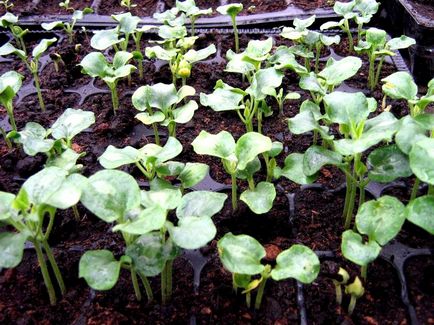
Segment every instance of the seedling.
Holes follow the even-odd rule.
[[[270,181],[261,182],[256,185],[253,180],[253,174],[260,169],[260,163],[257,157],[260,154],[271,154],[273,151],[273,144],[271,139],[255,132],[249,132],[240,137],[236,143],[230,132],[222,131],[214,135],[202,130],[196,139],[192,143],[195,152],[202,155],[208,155],[220,158],[226,172],[231,176],[232,188],[232,204],[233,210],[237,210],[237,185],[236,180],[238,176],[248,180],[249,185],[249,189],[241,194],[240,199],[245,202],[254,213],[259,214],[268,212],[272,207],[276,194],[274,186]],[[276,152],[280,153],[281,149]]]
[[[180,9],[179,10],[179,11],[184,12],[186,16],[190,19],[191,31],[191,36],[195,36],[195,23],[199,16],[208,15],[212,14],[212,8],[204,9],[199,9],[196,5],[195,1],[193,0],[188,0],[182,1],[176,0],[176,8]]]
[[[110,145],[106,150],[99,158],[100,163],[104,168],[111,169],[117,168],[126,165],[135,164],[151,184],[164,184],[170,187],[171,183],[166,179],[176,177],[181,184],[181,193],[185,188],[190,188],[202,181],[209,171],[209,167],[205,164],[199,163],[183,163],[171,160],[180,154],[182,150],[182,144],[175,138],[169,137],[164,147],[153,144],[148,144],[138,150],[130,146],[120,149]]]
[[[0,2],[0,6],[3,6],[6,11],[7,11],[15,6],[14,5],[11,1],[10,3],[9,0],[3,0],[1,1]]]
[[[76,10],[72,7],[69,6],[70,1],[66,0],[58,5],[68,11],[72,12],[71,21],[69,22],[55,21],[48,23],[42,23],[41,26],[44,29],[50,31],[56,28],[62,28],[68,36],[69,43],[73,45],[74,37],[74,28],[77,22],[78,21],[83,19],[85,15],[93,13],[93,9],[87,7],[82,10]]]
[[[345,93],[336,91],[324,97],[325,115],[321,116],[318,106],[307,104],[301,113],[294,118],[289,120],[289,126],[291,131],[298,134],[310,131],[316,131],[321,134],[325,143],[334,149],[333,151],[314,145],[309,148],[303,155],[302,168],[304,176],[314,177],[323,165],[335,165],[345,173],[347,182],[345,204],[343,214],[345,221],[345,228],[348,229],[351,224],[357,188],[359,189],[359,207],[365,201],[365,187],[369,180],[365,178],[367,171],[367,167],[361,160],[363,152],[382,141],[390,141],[398,130],[400,122],[389,112],[384,112],[373,118],[368,119],[369,114],[376,110],[376,101],[372,98],[367,98],[363,93]],[[339,124],[339,131],[343,135],[342,139],[331,141],[332,136],[327,133],[328,129],[320,125],[318,121],[323,119],[328,126],[334,123]],[[301,161],[297,160],[290,165],[285,167],[287,172],[292,174],[299,170]]]
[[[387,33],[383,30],[375,28],[369,28],[366,32],[366,37],[365,41],[361,40],[355,48],[356,51],[360,53],[367,53],[369,60],[369,65],[368,86],[372,92],[378,83],[382,66],[387,55],[388,56],[392,56],[396,55],[394,51],[401,49],[407,48],[415,44],[415,40],[404,35],[398,38],[394,38],[388,41],[387,40]],[[377,66],[375,66],[375,62],[379,57],[380,59]]]
[[[362,65],[362,59],[355,57],[349,56],[339,60],[334,60],[333,58],[329,58],[324,69],[318,73],[311,72],[308,74],[301,74],[299,85],[301,88],[310,92],[313,101],[318,105],[320,105],[325,95],[331,92],[346,80],[354,76],[358,71]]]
[[[112,63],[109,63],[103,54],[98,52],[93,52],[85,56],[79,65],[82,67],[82,72],[92,77],[99,77],[106,83],[111,92],[113,109],[115,114],[119,107],[119,100],[117,90],[117,85],[120,79],[129,76],[136,68],[132,65],[127,63],[133,58],[133,54],[123,51],[117,51],[114,56]]]
[[[281,252],[276,259],[276,265],[273,269],[269,264],[264,265],[260,262],[266,255],[265,248],[255,239],[247,235],[235,235],[228,233],[218,241],[218,250],[221,262],[225,268],[232,273],[233,285],[235,292],[239,288],[244,289],[242,293],[246,295],[246,303],[250,308],[251,292],[258,287],[255,303],[255,309],[260,309],[266,283],[269,278],[278,281],[293,278],[305,284],[311,283],[317,278],[320,268],[320,263],[316,254],[306,246],[297,244],[292,246],[288,249]],[[252,276],[259,276],[259,278],[252,278]]]
[[[242,122],[245,124],[247,132],[253,132],[253,118],[256,117],[258,125],[257,128],[259,133],[262,133],[262,123],[263,115],[268,116],[272,114],[272,112],[265,100],[269,94],[276,98],[276,88],[280,87],[283,77],[283,73],[272,67],[268,68],[262,69],[253,74],[251,84],[245,91],[241,89],[232,87],[221,80],[217,81],[214,92],[208,95],[201,92],[200,101],[203,106],[209,106],[216,112],[233,110],[237,112]]]
[[[137,275],[141,278],[149,300],[153,300],[153,293],[147,278],[161,274],[161,282],[162,300],[164,304],[170,299],[172,288],[172,265],[175,258],[180,255],[180,248],[191,249],[197,249],[205,245],[215,237],[216,229],[210,218],[221,209],[227,197],[225,194],[200,191],[187,194],[183,198],[179,189],[169,188],[141,192],[134,178],[124,172],[111,170],[103,170],[90,177],[84,190],[81,201],[85,207],[105,222],[114,223],[113,231],[121,233],[125,243],[124,255],[118,260],[114,258],[113,253],[107,250],[95,250],[86,252],[79,261],[79,276],[84,278],[93,289],[100,290],[109,290],[117,283],[121,267],[130,270],[132,281],[137,300],[141,300],[141,294],[138,282]],[[168,211],[176,209],[178,221],[178,226],[167,220]]]
[[[14,71],[10,71],[3,74],[0,78],[0,104],[5,107],[9,118],[9,121],[13,131],[16,131],[17,129],[14,116],[14,111],[13,102],[14,98],[17,94],[20,89],[22,84],[22,80],[24,77],[20,74]]]
[[[388,96],[393,99],[405,99],[410,107],[410,116],[415,117],[424,112],[427,106],[434,101],[434,78],[428,84],[426,96],[418,97],[418,88],[412,77],[409,73],[402,71],[391,74],[391,75],[381,80],[383,83],[382,89],[385,95],[383,102],[383,108],[385,108],[386,96]]]
[[[43,112],[45,112],[45,105],[43,100],[39,77],[38,73],[39,71],[39,61],[42,55],[51,45],[57,41],[57,38],[52,38],[50,39],[42,39],[37,46],[32,50],[32,57],[28,58],[25,51],[15,48],[11,43],[7,43],[0,47],[0,56],[3,56],[13,54],[18,56],[25,64],[33,76],[38,98],[40,107]]]
[[[217,11],[222,15],[227,15],[230,17],[232,24],[234,33],[235,43],[235,52],[239,54],[239,38],[236,20],[236,16],[243,10],[243,5],[240,3],[234,3],[230,4],[217,7]]]
[[[348,308],[348,314],[351,316],[355,308],[357,300],[358,299],[362,297],[364,293],[364,288],[362,283],[359,278],[360,277],[356,277],[353,283],[350,284],[346,286],[345,290],[346,294],[350,294],[351,296],[350,302]]]
[[[319,63],[321,51],[324,46],[330,46],[333,44],[339,44],[340,40],[340,35],[331,36],[307,29],[315,22],[316,15],[314,15],[306,19],[295,18],[293,23],[294,27],[284,27],[280,35],[283,37],[291,40],[298,44],[298,48],[293,48],[294,53],[300,55],[304,58],[306,70],[310,71],[311,67],[310,62],[312,58],[311,52],[312,54],[315,49],[314,57],[315,55],[315,72],[318,73],[319,67]]]
[[[405,208],[404,204],[394,197],[388,196],[384,196],[376,200],[372,200],[364,203],[360,208],[356,216],[355,230],[348,230],[343,233],[341,249],[345,258],[361,266],[361,272],[362,278],[366,280],[368,264],[374,261],[379,255],[383,246],[393,239],[399,232],[406,218]],[[360,234],[368,236],[368,242],[364,242]]]
[[[132,97],[133,106],[142,113],[137,114],[136,118],[146,125],[151,125],[153,126],[156,143],[159,145],[160,141],[157,124],[167,127],[169,136],[176,137],[176,125],[188,123],[193,118],[194,112],[198,109],[198,105],[194,100],[186,101],[187,97],[195,95],[195,89],[190,86],[183,86],[177,91],[174,84],[167,84],[160,83],[150,86],[149,85],[140,87],[135,91]],[[177,106],[184,100],[185,103],[179,107]]]
[[[333,282],[335,286],[336,294],[336,300],[337,304],[341,305],[342,303],[342,285],[346,285],[349,280],[350,277],[347,271],[344,269],[340,267],[337,276],[341,279],[333,279]]]
[[[137,4],[135,4],[130,0],[121,0],[120,3],[121,6],[126,8],[130,11],[132,10],[130,9],[137,7]]]
[[[26,54],[27,54],[26,46],[25,45],[24,36],[28,33],[28,29],[23,30],[22,28],[17,25],[18,21],[18,17],[11,13],[7,12],[1,17],[0,18],[0,26],[4,28],[9,28],[15,40],[17,46]]]
[[[182,38],[177,41],[174,38],[165,49],[160,46],[147,47],[145,50],[145,55],[152,60],[156,58],[168,62],[172,76],[172,83],[176,86],[177,79],[182,79],[182,85],[186,85],[186,79],[190,77],[193,64],[206,59],[217,51],[214,43],[205,48],[200,50],[188,49],[193,46],[197,38],[198,37],[190,37],[188,38]],[[176,46],[172,45],[176,42]]]
[[[48,242],[53,225],[57,209],[66,209],[73,206],[79,201],[81,194],[81,186],[84,177],[78,174],[69,175],[65,170],[57,167],[48,167],[29,178],[22,186],[17,195],[0,191],[0,221],[15,228],[16,232],[7,231],[0,233],[0,268],[14,268],[21,262],[26,241],[30,241],[33,245],[36,252],[38,261],[49,296],[50,302],[53,306],[57,300],[55,291],[46,261],[46,256],[62,295],[66,294],[66,290],[61,273]]]

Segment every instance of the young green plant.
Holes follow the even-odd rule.
[[[39,62],[41,57],[47,50],[51,45],[57,41],[57,38],[52,38],[50,39],[42,39],[37,46],[34,47],[31,57],[27,57],[26,52],[22,50],[16,48],[9,42],[0,47],[0,56],[4,56],[8,55],[13,54],[19,57],[25,64],[31,73],[34,79],[35,86],[40,107],[43,112],[45,111],[45,106],[43,98],[40,83],[39,74]]]
[[[73,45],[74,37],[74,28],[77,22],[78,21],[83,19],[85,15],[93,13],[93,9],[86,7],[82,10],[76,10],[72,7],[69,6],[70,2],[69,0],[66,0],[58,5],[68,11],[72,12],[71,21],[69,22],[58,21],[54,21],[49,23],[42,23],[41,26],[44,30],[50,31],[56,28],[62,28],[68,36],[69,43]]]
[[[16,46],[26,54],[27,54],[27,50],[25,45],[24,36],[30,31],[27,29],[23,30],[20,26],[17,25],[18,21],[18,17],[11,13],[7,12],[1,17],[0,18],[0,26],[4,28],[9,28],[10,31],[15,40]]]
[[[217,12],[218,12],[222,15],[226,15],[230,17],[232,23],[235,41],[235,52],[239,54],[239,38],[237,25],[236,21],[236,17],[243,9],[243,4],[239,3],[233,3],[231,4],[225,5],[217,7]]]
[[[254,308],[259,310],[263,297],[266,283],[268,279],[279,281],[291,278],[295,279],[305,284],[311,283],[317,278],[320,268],[320,263],[316,254],[310,249],[303,245],[296,244],[281,252],[276,259],[276,264],[274,268],[269,264],[264,265],[260,262],[266,255],[265,249],[257,240],[250,236],[246,235],[235,235],[228,233],[219,240],[217,245],[220,259],[225,269],[232,273],[232,277],[233,287],[236,292],[238,288],[245,289],[241,292],[246,295],[246,303],[250,308],[251,292],[256,289],[257,290]],[[259,278],[252,278],[255,276],[259,276]]]
[[[36,252],[39,266],[41,270],[44,282],[48,292],[51,305],[56,304],[57,298],[46,260],[47,258],[59,288],[62,295],[67,291],[60,271],[48,242],[50,234],[52,230],[57,209],[66,209],[75,205],[79,201],[81,194],[81,187],[84,177],[78,174],[69,175],[65,170],[57,167],[47,167],[26,180],[17,195],[0,191],[0,221],[14,228],[16,232],[4,231],[0,234],[0,268],[13,268],[19,265],[22,259],[26,241],[31,241]]]
[[[190,34],[192,35],[190,36],[195,36],[195,23],[196,21],[200,16],[213,14],[212,13],[212,8],[205,9],[201,9],[197,7],[195,1],[193,0],[188,0],[182,1],[176,0],[176,8],[178,8],[180,12],[184,12],[186,16],[190,19],[191,30]]]
[[[383,30],[375,28],[369,28],[366,32],[366,36],[365,40],[359,40],[358,44],[355,48],[356,52],[368,55],[369,61],[369,65],[368,86],[372,92],[378,84],[383,64],[386,57],[396,55],[395,51],[407,48],[415,44],[415,39],[403,35],[398,38],[394,38],[387,41],[387,33]],[[376,67],[376,62],[379,57],[379,61]]]
[[[253,174],[260,169],[260,163],[257,157],[260,154],[267,154],[269,156],[280,153],[282,148],[280,143],[280,149],[273,153],[273,142],[267,137],[255,132],[249,132],[240,137],[236,143],[231,134],[226,131],[222,131],[215,135],[209,133],[205,131],[201,131],[197,138],[192,142],[192,146],[197,154],[214,156],[220,158],[226,172],[231,176],[232,190],[232,208],[236,211],[238,198],[237,191],[237,177],[248,180],[249,188],[241,194],[240,199],[245,202],[254,213],[261,214],[268,212],[272,207],[276,194],[274,186],[269,180],[261,182],[255,185],[253,178]],[[274,147],[279,147],[277,142]],[[266,174],[272,174],[271,172]]]
[[[198,108],[196,101],[192,100],[186,101],[187,97],[195,95],[195,88],[186,85],[177,90],[174,84],[167,84],[159,83],[151,86],[148,85],[140,87],[135,91],[132,97],[133,106],[142,113],[137,114],[135,117],[146,125],[152,125],[154,132],[156,144],[160,145],[160,139],[158,129],[158,124],[167,127],[169,137],[176,137],[176,125],[188,123],[193,117],[195,112]]]
[[[123,51],[117,51],[114,56],[112,63],[109,63],[103,54],[99,52],[92,52],[84,57],[79,65],[82,67],[82,72],[92,77],[99,77],[106,83],[111,93],[113,109],[115,114],[119,107],[119,101],[117,87],[119,80],[130,75],[136,68],[132,65],[127,63],[133,58],[133,54]]]
[[[17,127],[15,122],[14,113],[13,101],[15,97],[20,89],[22,84],[22,80],[24,77],[20,74],[14,71],[9,71],[0,76],[0,104],[6,109],[9,119],[9,121],[13,131],[17,131]]]

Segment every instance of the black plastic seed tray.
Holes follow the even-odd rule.
[[[422,256],[433,256],[434,250],[430,248],[411,248],[395,240],[382,249],[381,258],[392,265],[400,282],[400,297],[407,310],[408,317],[412,325],[422,324],[417,320],[415,309],[411,302],[409,295],[405,265],[411,258]],[[293,224],[297,217],[297,198],[304,191],[312,190],[324,192],[334,195],[345,192],[345,183],[332,189],[319,184],[304,186],[294,192],[287,192],[281,185],[276,184],[277,191],[287,197],[288,224]],[[198,249],[194,251],[184,251],[183,256],[192,266],[193,272],[193,290],[199,291],[201,284],[201,273],[209,262],[210,258],[203,255]],[[93,79],[90,83],[77,88],[65,89],[64,93],[75,93],[80,96],[79,103],[83,104],[88,97],[102,93],[108,93],[107,89],[98,87]],[[297,283],[297,300],[299,319],[299,323],[303,325],[309,324],[306,307],[305,288],[301,283]],[[370,183],[366,188],[367,192],[374,198],[378,198],[388,189],[410,186],[402,181],[386,184]],[[209,175],[201,183],[195,186],[193,190],[206,190],[220,192],[230,191],[230,187],[214,180]],[[239,29],[240,35],[246,34],[259,37],[264,35],[275,36],[279,33],[279,29]],[[26,97],[37,93],[31,80],[20,89],[17,105]],[[407,70],[406,65],[399,52],[388,62],[394,64],[397,70]],[[212,59],[205,61],[205,64],[223,63],[222,43],[217,43],[218,52]],[[316,251],[321,261],[334,260],[338,258],[333,251]],[[217,34],[232,34],[232,29],[199,29],[197,33],[204,34],[208,33]],[[152,136],[153,132],[140,125],[131,131],[131,136],[141,135]],[[92,302],[95,297],[95,292],[91,289],[89,296],[82,306],[83,316],[87,309],[91,308]],[[51,58],[47,55],[42,58],[41,71],[50,63]],[[32,31],[42,38],[54,34],[44,31]],[[5,118],[0,123],[6,130],[10,128]],[[340,58],[332,50],[322,61],[326,60],[330,56]],[[361,91],[344,84],[345,91]],[[191,315],[190,324],[196,324],[196,315]],[[154,62],[157,71],[162,67],[162,62]],[[7,64],[12,59],[1,59],[0,64]],[[8,37],[6,33],[2,33],[3,42],[7,41]],[[63,39],[64,35],[60,32],[55,34],[59,39]],[[85,323],[86,319],[84,317],[78,321]],[[146,34],[148,38],[152,38],[153,34]],[[287,145],[283,152],[289,152]],[[79,247],[74,247],[74,250],[83,250]],[[27,249],[32,249],[31,245],[27,245]],[[140,186],[148,186],[145,182]],[[285,135],[277,136],[283,138]],[[164,133],[160,134],[164,137]]]
[[[263,25],[272,26],[277,26],[284,23],[292,21],[296,18],[305,18],[315,14],[319,22],[332,18],[337,17],[332,7],[320,8],[310,10],[306,10],[291,4],[284,4],[287,6],[281,10],[272,12],[260,13],[255,13],[253,10],[251,14],[245,15],[239,15],[237,18],[237,24],[241,26],[259,26]],[[77,22],[76,26],[84,26],[88,27],[95,26],[111,26],[116,24],[110,16],[102,14],[100,9],[104,0],[94,0],[91,6],[95,14],[86,15],[83,20]],[[57,20],[68,20],[71,16],[63,15],[38,15],[36,16],[31,14],[31,9],[43,5],[44,0],[34,0],[29,6],[30,15],[22,17],[19,24],[30,26],[37,26],[44,22],[49,22]],[[214,17],[204,17],[197,20],[196,24],[197,28],[228,27],[232,26],[229,18],[218,15]],[[162,12],[171,8],[164,0],[157,0],[153,9],[157,12]],[[142,24],[153,25],[158,25],[158,22],[150,16],[142,16]],[[227,4],[227,0],[220,0],[217,5],[222,5]],[[117,10],[113,14],[122,12]]]
[[[432,6],[432,12],[434,12],[434,2],[429,5],[420,5],[416,4],[412,1],[406,0],[390,0],[384,2],[391,28],[390,32],[399,35],[404,34],[413,38],[416,40],[416,45],[407,50],[409,55],[410,63],[410,69],[416,81],[424,86],[430,79],[434,77],[434,20],[429,17],[429,14],[423,10],[428,6]]]

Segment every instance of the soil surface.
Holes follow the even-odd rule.
[[[400,282],[393,267],[380,258],[369,266],[365,295],[358,300],[354,315],[347,315],[348,296],[340,307],[335,301],[335,289],[331,278],[340,266],[346,268],[353,280],[360,272],[360,268],[342,259],[340,248],[340,237],[343,230],[341,212],[343,208],[345,191],[342,187],[344,176],[337,168],[322,168],[316,185],[302,187],[286,179],[279,179],[276,183],[278,193],[272,210],[264,215],[254,215],[242,201],[234,214],[228,199],[222,211],[213,218],[218,230],[216,238],[206,247],[195,253],[189,252],[179,257],[174,264],[174,289],[172,301],[165,306],[159,304],[160,286],[158,277],[150,279],[156,302],[136,301],[128,272],[123,271],[115,288],[106,292],[95,292],[88,287],[84,280],[78,278],[78,262],[84,252],[91,249],[109,249],[118,257],[123,254],[124,244],[119,235],[111,231],[111,226],[98,219],[79,204],[80,222],[75,220],[70,210],[58,210],[50,242],[68,288],[67,293],[54,308],[50,306],[33,248],[26,249],[22,263],[16,269],[2,270],[0,274],[0,323],[93,324],[147,323],[152,324],[184,323],[212,324],[297,324],[301,316],[297,294],[303,290],[308,324],[409,324],[407,310],[400,298]],[[145,80],[139,80],[138,75],[133,73],[131,86],[123,79],[118,86],[122,106],[117,115],[113,114],[110,96],[105,85],[99,81],[93,83],[97,88],[94,94],[84,99],[73,91],[91,87],[92,79],[82,75],[76,64],[90,51],[86,35],[80,33],[75,40],[83,45],[78,51],[64,39],[49,52],[61,53],[65,63],[57,73],[52,63],[47,64],[41,73],[47,112],[41,114],[35,94],[28,96],[16,104],[15,113],[19,130],[29,121],[38,122],[48,128],[67,107],[81,108],[95,113],[96,122],[88,132],[84,132],[75,137],[73,147],[77,152],[87,152],[78,162],[84,165],[83,175],[88,176],[102,169],[97,160],[109,144],[119,147],[130,145],[137,148],[153,141],[152,133],[133,117],[138,113],[131,103],[131,93],[140,85],[172,81],[167,66],[160,66],[149,61],[144,62]],[[262,308],[256,312],[246,307],[244,295],[233,294],[231,276],[219,262],[216,241],[229,231],[252,235],[266,247],[268,252],[278,253],[296,243],[304,244],[317,251],[327,251],[331,256],[321,258],[321,275],[311,284],[298,289],[295,281],[267,282]],[[245,127],[234,112],[217,113],[200,105],[192,121],[177,128],[177,135],[185,150],[176,160],[203,162],[209,164],[211,177],[220,183],[229,184],[230,180],[218,159],[195,154],[190,144],[203,128],[212,134],[227,129],[237,140],[245,131]],[[409,259],[406,268],[406,276],[410,290],[410,297],[421,323],[428,324],[434,319],[432,277],[433,257],[428,256]],[[42,155],[28,158],[20,148],[9,150],[0,138],[0,191],[17,192],[26,178],[42,169],[46,158]],[[301,100],[285,102],[283,116],[278,116],[276,103],[270,101],[275,113],[264,120],[264,134],[284,143],[284,153],[278,157],[278,164],[282,165],[285,156],[293,152],[304,152],[312,143],[312,135],[293,135],[288,131],[286,118],[296,116],[302,101],[310,96],[303,92]],[[239,75],[224,72],[225,64],[223,57],[216,55],[206,62],[196,64],[187,83],[197,89],[196,101],[200,92],[210,93],[219,78],[235,87],[248,87]],[[406,224],[397,239],[412,248],[434,247],[432,236],[412,225]],[[232,46],[233,35],[200,35],[197,49],[216,42],[223,55]],[[367,67],[366,59],[363,68],[347,84],[365,91]],[[411,183],[404,187],[391,186],[383,194],[395,195],[405,203],[409,196]],[[285,91],[298,89],[298,76],[288,71],[284,84]],[[194,266],[200,260],[207,261],[200,275],[200,286],[194,287]],[[402,117],[407,111],[404,102],[392,101],[392,112]],[[264,38],[264,35],[241,35],[240,46],[245,47],[250,39]],[[12,67],[19,68],[20,62],[0,63],[3,72]],[[125,167],[137,180],[144,181],[139,171],[132,167]],[[393,65],[385,65],[384,76],[396,71]],[[382,98],[378,87],[373,94],[380,106]],[[334,50],[341,55],[346,55],[345,41],[343,46]],[[240,192],[246,188],[246,183],[238,181]],[[257,173],[256,181],[263,180],[263,173]],[[1,122],[6,115],[4,110],[0,109]],[[276,37],[276,46],[285,42]],[[266,262],[273,264],[275,260],[270,256]]]
[[[424,16],[432,21],[434,20],[434,3],[430,0],[408,0],[411,4],[414,9],[415,13],[418,15]]]

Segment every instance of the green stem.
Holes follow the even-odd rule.
[[[342,217],[344,220],[346,216],[348,211],[349,201],[351,193],[351,185],[352,183],[349,175],[349,171],[348,169],[348,173],[346,173],[346,187],[345,202]],[[346,168],[349,169],[348,167]]]
[[[353,43],[353,39],[352,34],[350,29],[348,20],[346,18],[344,24],[345,25],[345,29],[347,33],[348,36],[349,48],[350,53],[352,53],[354,52]]]
[[[246,295],[246,304],[249,309],[251,306],[251,292],[247,292]]]
[[[236,175],[234,172],[231,176],[232,190],[232,205],[233,211],[236,211],[237,209],[237,190]]]
[[[76,221],[80,221],[80,215],[78,210],[77,205],[73,205],[72,208],[74,215]]]
[[[361,275],[364,281],[365,280],[366,282],[367,276],[367,271],[368,265],[364,265],[362,266],[361,267]]]
[[[119,108],[119,100],[116,88],[116,85],[109,85],[110,91],[111,91],[112,103],[114,111],[114,114],[116,114],[116,112]]]
[[[53,271],[58,284],[62,294],[63,296],[66,292],[66,288],[59,268],[56,262],[53,254],[51,249],[46,240],[43,240],[42,242],[44,249],[49,261]]]
[[[315,73],[318,73],[319,71],[319,63],[321,51],[322,48],[321,43],[320,43],[316,45],[316,49],[315,66]]]
[[[348,310],[348,314],[351,316],[355,308],[357,299],[354,295],[351,295],[350,304],[349,302]]]
[[[374,83],[374,87],[378,84],[380,76],[383,63],[384,63],[385,57],[383,57],[385,56],[381,57],[380,62],[378,64],[376,73]]]
[[[167,286],[166,282],[167,278],[166,273],[166,269],[167,263],[166,265],[163,269],[161,273],[161,293],[162,303],[163,305],[166,304],[167,300]]]
[[[337,304],[341,305],[342,303],[342,289],[340,284],[339,283],[335,283],[336,295],[336,300]]]
[[[434,196],[434,186],[430,184],[428,187],[428,192],[427,194],[431,196]]]
[[[33,72],[34,82],[35,80],[35,86],[37,93],[38,100],[42,111],[45,112],[46,109],[45,106],[42,95],[42,91],[41,90],[39,77],[37,71],[35,72]]]
[[[49,296],[50,303],[51,305],[55,305],[57,300],[54,288],[49,274],[46,262],[39,243],[36,239],[31,242],[34,244],[35,250],[37,254],[37,257],[43,277],[45,285],[47,289]]]
[[[152,289],[150,285],[149,281],[146,276],[145,276],[140,273],[138,273],[145,288],[146,294],[149,302],[153,300],[153,294]]]
[[[247,179],[248,181],[249,188],[252,192],[253,190],[254,192],[255,186],[254,180],[252,175],[250,175],[250,177],[249,175]]]
[[[417,196],[419,189],[420,184],[420,180],[417,178],[416,178],[413,186],[411,194],[410,201],[413,201]]]
[[[369,62],[369,67],[368,80],[368,84],[371,91],[373,91],[375,87],[375,57],[370,57]]]
[[[349,199],[348,208],[346,216],[344,228],[347,229],[350,227],[353,215],[354,203],[355,205],[356,189],[357,187],[355,183],[353,182],[351,182],[351,187]]]
[[[49,236],[51,232],[54,222],[54,214],[50,214],[49,222],[47,226],[47,228],[44,235],[44,240],[48,241]]]
[[[2,135],[5,141],[8,148],[10,149],[12,148],[12,144],[10,140],[7,137],[7,135],[3,128],[0,127],[0,132]]]
[[[130,268],[131,278],[136,298],[139,301],[141,301],[141,294],[140,289],[137,278],[137,274],[133,267]]]
[[[169,301],[172,295],[172,285],[173,287],[172,278],[173,264],[173,260],[171,260],[166,263],[166,293]]]
[[[268,278],[264,277],[262,282],[261,282],[259,286],[258,291],[255,302],[255,309],[260,309],[261,304],[265,287],[265,286],[267,279]]]
[[[235,42],[235,52],[238,53],[239,53],[239,38],[237,26],[236,21],[236,16],[232,16],[231,18],[234,32]]]
[[[14,112],[12,104],[12,102],[10,102],[6,104],[6,108],[9,119],[9,121],[11,125],[13,131],[17,131],[17,128],[14,116]]]
[[[359,196],[358,209],[359,211],[361,207],[365,201],[365,186],[359,186]]]

